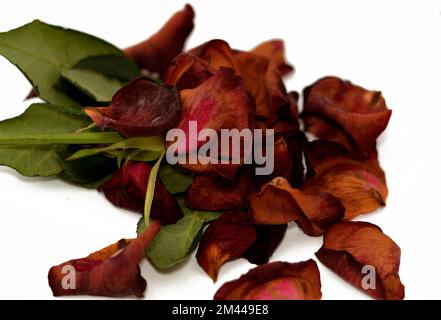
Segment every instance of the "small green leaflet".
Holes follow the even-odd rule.
[[[139,137],[129,138],[111,145],[105,147],[95,148],[91,148],[80,150],[69,157],[67,160],[73,160],[91,156],[102,153],[107,154],[116,155],[115,151],[121,151],[133,149],[135,151],[146,151],[151,156],[146,161],[150,161],[158,159],[164,151],[164,141],[162,137],[158,136],[154,136],[150,137]],[[143,155],[147,158],[147,153]],[[130,159],[134,160],[135,156]]]
[[[106,104],[110,102],[114,94],[122,87],[123,87],[124,83],[117,79],[109,78],[103,75],[90,70],[74,69],[62,69],[61,74],[62,78],[82,92],[99,103]]]
[[[128,59],[124,56],[116,55],[103,55],[99,56],[91,56],[84,59],[78,62],[74,67],[74,69],[89,70],[101,74],[106,77],[110,78],[117,79],[124,83],[127,83],[141,76],[141,70],[137,66],[132,60]]]
[[[34,89],[43,100],[55,105],[77,107],[81,107],[81,105],[56,86],[60,79],[62,70],[66,68],[72,68],[82,60],[91,56],[114,55],[124,57],[123,52],[114,46],[102,40],[87,34],[72,30],[50,25],[40,21],[36,20],[21,27],[7,32],[0,33],[0,55],[2,55],[19,68],[32,84]]]
[[[193,180],[194,174],[180,170],[177,166],[173,166],[167,163],[161,165],[158,173],[160,178],[162,182],[166,188],[170,193],[175,194],[181,193],[186,191],[191,184]]]
[[[74,112],[70,112],[65,109],[56,106],[45,104],[33,104],[20,116],[6,120],[0,122],[0,136],[10,136],[20,140],[20,136],[45,135],[50,136],[54,134],[61,134],[73,132],[90,124],[90,121],[84,114],[80,116]],[[13,145],[0,145],[0,164],[9,166],[25,176],[50,176],[60,174],[64,169],[59,154],[64,150],[65,146],[59,144],[41,145]]]
[[[144,221],[146,226],[148,225],[149,221],[150,214],[155,188],[156,180],[159,168],[162,160],[165,154],[165,151],[159,158],[155,164],[152,168],[149,175],[147,186],[145,201],[144,212]]]
[[[60,177],[67,182],[87,188],[95,189],[111,177],[114,172],[118,170],[117,162],[113,159],[102,155],[96,155],[72,161],[61,161],[61,165],[64,170],[60,173]],[[71,145],[65,147],[63,151],[59,153],[60,159],[64,159],[69,155],[78,150],[79,146]]]
[[[125,57],[112,55],[97,56],[89,57],[82,60],[72,68],[66,68],[61,70],[61,77],[68,83],[84,94],[100,104],[106,104],[110,102],[114,94],[127,83],[141,76],[141,72],[134,62]]]
[[[208,223],[218,218],[221,214],[220,212],[198,211],[193,211],[185,206],[183,198],[179,198],[178,201],[185,216],[174,224],[163,226],[160,231],[145,252],[146,256],[157,269],[168,269],[185,260],[188,256],[196,247],[201,237],[204,226]],[[137,233],[140,234],[145,228],[144,217],[137,224]]]

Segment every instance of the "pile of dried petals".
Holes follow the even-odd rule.
[[[282,40],[267,41],[248,51],[233,49],[223,40],[212,40],[186,51],[182,49],[193,28],[194,10],[188,5],[178,12],[155,34],[145,41],[122,51],[96,38],[36,21],[21,28],[0,34],[0,53],[21,68],[34,86],[33,94],[49,103],[32,105],[23,115],[0,123],[0,162],[28,176],[44,176],[57,175],[79,185],[95,186],[116,206],[145,214],[138,224],[138,238],[119,241],[84,258],[71,260],[51,268],[48,277],[54,295],[142,296],[147,283],[140,274],[139,263],[144,255],[160,270],[180,263],[197,247],[196,259],[202,268],[214,282],[223,264],[234,259],[243,258],[258,266],[236,280],[224,284],[215,294],[214,299],[320,299],[322,295],[319,270],[314,260],[299,262],[268,262],[285,235],[288,223],[294,222],[308,236],[323,236],[323,245],[316,254],[318,260],[348,282],[376,299],[404,299],[404,288],[399,279],[400,249],[380,228],[370,223],[349,221],[359,215],[369,213],[385,205],[388,192],[385,175],[377,159],[376,141],[387,125],[391,114],[380,92],[370,91],[336,77],[324,77],[303,90],[303,112],[298,111],[298,93],[286,91],[282,78],[295,70],[286,60]],[[219,164],[201,163],[171,165],[161,162],[165,146],[164,138],[168,130],[178,128],[188,132],[190,121],[197,121],[199,129],[273,129],[275,134],[274,171],[270,176],[255,176],[254,164]],[[27,63],[25,54],[7,44],[15,42],[16,46],[45,46],[46,53],[61,47],[69,51],[71,41],[79,47],[66,56],[55,54],[62,68],[36,68]],[[52,169],[25,165],[14,160],[20,152],[29,158],[51,154]],[[365,266],[373,267],[375,285],[365,285]],[[70,267],[75,271],[75,279],[65,279]],[[37,31],[43,44],[31,41]],[[309,132],[318,139],[308,140],[304,132]],[[44,127],[38,125],[40,117],[46,120]],[[303,120],[303,131],[298,122]]]

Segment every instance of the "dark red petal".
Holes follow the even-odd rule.
[[[344,214],[344,208],[338,200],[331,195],[326,193],[305,193],[298,189],[292,188],[286,179],[279,177],[264,186],[259,193],[250,196],[250,211],[254,222],[258,224],[282,224],[295,221],[306,234],[313,236],[319,236],[334,223],[341,220]]]
[[[301,189],[306,192],[324,192],[329,193],[340,200],[345,208],[345,215],[344,219],[351,219],[360,214],[370,213],[385,204],[388,193],[385,176],[378,162],[376,150],[372,149],[370,153],[367,157],[356,151],[349,151],[339,144],[326,141],[317,140],[307,145],[306,156],[310,165],[310,178],[306,180]]]
[[[236,64],[234,59],[233,52],[227,42],[218,39],[209,41],[178,56],[172,65],[167,70],[165,78],[165,83],[176,86],[179,90],[190,89],[194,89],[208,79],[222,67],[236,69]]]
[[[400,262],[400,249],[391,238],[385,235],[379,227],[370,223],[364,222],[341,222],[333,226],[325,233],[323,245],[316,254],[320,261],[344,279],[356,287],[362,290],[376,299],[404,299],[404,287],[401,282],[398,274]],[[372,277],[368,282],[368,276]],[[366,267],[365,271],[362,267]]]
[[[257,234],[256,235],[256,241],[250,249],[245,253],[243,257],[251,263],[259,265],[267,263],[274,252],[279,245],[283,238],[285,234],[287,227],[287,223],[282,225],[257,225],[255,226]]]
[[[304,107],[303,111],[305,116],[311,115],[327,121],[326,125],[332,125],[328,127],[314,121],[312,126],[305,128],[309,131],[310,130],[320,138],[336,141],[342,140],[342,134],[338,132],[341,128],[355,143],[356,147],[367,155],[375,145],[376,140],[386,127],[389,121],[391,114],[391,110],[387,108],[385,101],[380,92],[370,91],[335,77],[326,77],[318,81],[304,91]],[[306,125],[311,125],[311,121],[307,121]],[[332,128],[335,125],[336,129]]]
[[[282,105],[278,112],[278,116],[274,123],[270,124],[270,128],[274,129],[275,134],[279,133],[284,134],[293,134],[298,133],[300,128],[299,121],[298,106],[297,102],[299,96],[297,92],[290,92],[288,95],[288,99],[290,103],[289,105]]]
[[[118,207],[142,213],[144,212],[145,198],[148,180],[152,166],[144,162],[137,162],[127,161],[121,169],[112,176],[112,178],[99,187],[99,191],[103,192],[108,200],[113,204]],[[167,191],[165,187],[158,178],[155,185],[155,191],[150,214],[152,218],[158,220],[164,225],[174,223],[184,216],[175,198]]]
[[[235,211],[223,213],[221,217],[209,225],[201,239],[196,256],[198,263],[215,282],[220,268],[227,261],[240,257],[253,245],[256,240],[256,231],[253,225],[250,224],[248,216],[246,212]]]
[[[281,262],[272,262],[252,269],[238,279],[226,283],[215,293],[214,300],[320,300],[322,295],[321,290],[320,274],[314,259],[302,262],[295,263]]]
[[[177,57],[173,64],[169,68],[164,79],[165,83],[175,86],[179,90],[189,89],[193,89],[205,81],[212,76],[212,72],[211,72],[207,62],[199,58],[194,56],[187,53],[183,53]]]
[[[136,62],[139,66],[152,72],[157,72],[161,74],[164,72],[174,57],[176,57],[182,50],[185,44],[186,40],[193,28],[194,11],[192,7],[187,4],[184,9],[175,13],[159,31],[148,39],[124,50],[126,54]]]
[[[209,175],[198,175],[193,181],[186,193],[185,202],[188,207],[195,209],[215,211],[219,211],[248,208],[248,201],[247,197],[249,184],[249,176],[245,173],[240,173],[236,179],[231,181],[219,176]]]
[[[160,230],[160,225],[157,221],[152,221],[147,229],[137,238],[133,240],[122,240],[90,255],[84,258],[71,260],[57,266],[51,268],[48,275],[49,284],[52,290],[54,296],[71,295],[83,295],[106,296],[114,297],[134,295],[138,297],[142,297],[146,287],[146,281],[141,275],[139,267],[139,262],[143,258],[145,249],[151,241]]]
[[[180,91],[183,110],[181,119],[177,127],[185,132],[186,137],[186,141],[179,141],[179,147],[185,147],[187,154],[194,153],[205,143],[200,141],[193,143],[189,138],[189,122],[194,120],[197,124],[197,135],[203,128],[212,129],[220,136],[220,129],[235,129],[240,130],[252,127],[252,117],[255,108],[254,101],[247,91],[241,79],[234,74],[234,70],[225,68],[220,68],[213,76],[199,86],[194,89]],[[220,162],[221,157],[226,155],[223,150],[220,150],[219,158],[213,159],[218,160],[219,164],[214,169],[212,166],[213,161],[208,164],[181,164],[185,169],[195,172],[223,172],[223,166]],[[231,175],[230,164],[226,164],[227,170],[227,175]],[[219,140],[218,145],[222,146]]]
[[[113,128],[126,137],[159,135],[176,125],[180,117],[180,108],[179,97],[175,88],[167,86],[162,86],[145,78],[142,78],[134,81],[121,89],[113,96],[110,107],[94,107],[84,108],[87,115],[102,129],[109,127]]]

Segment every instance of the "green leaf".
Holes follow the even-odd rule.
[[[193,211],[185,206],[183,198],[179,198],[178,201],[185,216],[174,224],[163,226],[158,234],[147,249],[145,251],[146,256],[157,269],[168,269],[185,260],[188,256],[196,247],[201,237],[204,226],[208,223],[218,218],[221,214],[220,212],[198,211]],[[137,227],[137,233],[140,234],[145,228],[144,218],[141,218]]]
[[[56,105],[79,107],[81,105],[55,86],[61,77],[61,70],[65,68],[71,68],[87,57],[103,55],[109,55],[124,56],[123,52],[114,46],[102,40],[87,34],[72,30],[50,25],[40,21],[36,20],[33,22],[8,32],[0,33],[0,54],[2,55],[19,68],[32,84],[34,89],[43,100]]]
[[[95,155],[90,157],[71,161],[62,161],[61,164],[63,168],[63,171],[60,175],[60,177],[70,183],[84,187],[94,189],[110,178],[114,172],[118,169],[117,162],[113,159],[100,155]],[[60,158],[64,159],[78,148],[78,146],[67,146],[63,151],[59,153]]]
[[[79,114],[56,106],[45,104],[33,104],[20,116],[0,122],[0,136],[5,135],[20,137],[20,135],[33,135],[38,134],[49,135],[71,132],[89,125],[90,121],[84,114],[80,116]],[[63,151],[66,146],[55,144],[49,145],[32,145],[0,146],[0,164],[9,166],[25,176],[50,176],[60,174],[64,169],[62,164],[63,160],[59,158],[59,153]]]
[[[145,201],[144,212],[144,216],[146,227],[149,222],[149,218],[153,199],[158,171],[162,160],[165,154],[165,152],[164,151],[155,164],[152,168],[149,175],[147,186]]]
[[[91,156],[96,154],[103,153],[112,154],[116,156],[119,155],[118,151],[123,151],[133,149],[136,151],[147,151],[147,154],[144,154],[144,157],[149,156],[149,160],[145,161],[151,161],[159,158],[164,151],[164,141],[162,137],[158,136],[154,136],[150,137],[139,137],[129,138],[111,145],[105,147],[95,148],[91,148],[80,150],[69,157],[68,160],[73,160]]]
[[[165,162],[160,168],[158,173],[160,178],[162,182],[166,188],[170,193],[175,194],[185,192],[192,182],[194,177],[194,174],[181,170],[175,166],[173,166]]]
[[[109,78],[103,75],[93,71],[80,69],[62,69],[61,74],[62,78],[70,84],[74,86],[84,94],[92,98],[99,103],[105,104],[110,102],[113,96],[118,90],[124,86],[123,82],[117,79]]]
[[[118,132],[83,132],[60,133],[48,134],[13,134],[9,133],[3,134],[0,131],[0,146],[20,146],[43,145],[66,144],[106,144],[115,143],[121,141],[122,139]]]
[[[99,56],[94,56],[88,57],[84,59],[77,63],[74,67],[76,69],[89,70],[103,75],[109,78],[117,79],[125,83],[129,82],[141,76],[141,70],[137,66],[132,60],[128,59],[124,56],[108,55],[103,55]]]

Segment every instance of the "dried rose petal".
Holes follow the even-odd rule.
[[[315,261],[310,259],[306,261],[297,263],[279,262],[272,262],[252,269],[238,279],[226,283],[215,293],[214,300],[320,300],[322,295],[321,290],[320,274]]]
[[[183,53],[177,57],[172,65],[168,70],[165,76],[165,83],[171,85],[175,86],[178,90],[191,89],[195,88],[202,83],[210,78],[213,74],[208,70],[210,69],[208,63],[199,58],[187,53]]]
[[[274,252],[279,245],[283,238],[285,234],[287,227],[287,223],[282,225],[255,225],[256,231],[256,241],[253,245],[243,256],[246,259],[251,263],[259,265],[267,263]]]
[[[277,63],[263,56],[249,52],[243,52],[241,51],[236,53],[235,58],[238,72],[244,80],[245,85],[256,101],[256,117],[263,119],[265,122],[272,123],[276,119],[278,110],[281,108],[290,106],[290,102],[285,88],[282,81],[280,72]]]
[[[207,42],[199,46],[188,51],[188,54],[195,56],[206,62],[211,72],[215,73],[219,68],[224,67],[234,69],[236,69],[236,63],[234,55],[232,50],[227,42],[223,40],[218,39],[214,39]]]
[[[285,178],[279,177],[274,179],[263,187],[259,193],[250,196],[250,211],[254,222],[258,224],[282,224],[295,221],[306,234],[313,236],[319,236],[334,223],[341,220],[344,214],[344,208],[338,200],[331,195],[326,193],[305,193],[298,189],[293,189]]]
[[[371,150],[370,154],[366,157],[356,151],[349,151],[342,146],[336,143],[321,140],[317,140],[307,145],[306,156],[310,164],[311,178],[306,180],[301,189],[306,192],[324,192],[329,193],[340,200],[345,208],[345,213],[344,220],[351,219],[358,215],[371,212],[384,205],[387,197],[388,191],[385,176],[377,160],[377,154],[375,149]]]
[[[134,81],[121,89],[113,96],[110,107],[89,107],[84,109],[87,114],[102,130],[108,127],[114,128],[123,135],[127,137],[140,136],[148,136],[162,134],[172,127],[179,121],[180,113],[180,109],[179,96],[174,88],[166,86],[162,86],[145,78],[141,78]]]
[[[266,57],[275,62],[281,74],[284,75],[291,73],[294,69],[286,60],[285,55],[285,48],[283,40],[277,39],[264,42],[259,45],[252,50],[253,53]]]
[[[278,114],[276,120],[268,127],[274,129],[275,134],[295,134],[299,132],[300,128],[299,122],[298,105],[297,103],[299,96],[297,92],[290,92],[287,97],[287,98],[290,103],[289,105],[284,105],[278,110]]]
[[[215,283],[220,268],[224,263],[235,258],[239,258],[253,245],[256,240],[256,231],[253,225],[250,224],[249,218],[247,212],[235,211],[230,212],[226,212],[219,218],[209,225],[201,239],[196,256],[198,263],[213,280]]]
[[[106,296],[114,297],[134,295],[138,297],[142,297],[146,287],[146,281],[141,275],[139,265],[140,260],[143,258],[145,248],[160,230],[160,222],[152,221],[147,229],[137,238],[133,240],[122,240],[90,255],[84,258],[71,260],[57,266],[51,268],[48,275],[49,284],[52,290],[54,296],[71,295],[83,295]]]
[[[188,207],[195,209],[216,211],[220,211],[247,208],[248,204],[247,194],[248,194],[249,177],[245,172],[238,175],[236,179],[231,181],[219,176],[209,175],[198,175],[193,181],[186,193],[185,202]]]
[[[167,71],[165,77],[165,83],[176,86],[179,90],[188,89],[194,89],[208,79],[222,67],[233,69],[236,69],[236,64],[234,58],[233,52],[227,42],[218,39],[209,41],[178,56],[174,62]]]
[[[151,166],[144,162],[137,162],[127,161],[120,170],[113,175],[111,179],[105,182],[98,190],[103,192],[109,201],[116,206],[141,213],[144,212],[145,197],[147,188],[148,179],[151,170]],[[160,221],[164,225],[174,223],[181,218],[183,214],[175,198],[167,191],[165,187],[158,178],[155,185],[155,191],[150,214],[152,218]]]
[[[174,57],[176,57],[183,49],[186,40],[193,28],[194,10],[188,3],[183,10],[175,13],[159,31],[148,39],[124,50],[126,54],[136,62],[139,66],[152,72],[157,72],[161,74],[164,72]]]
[[[304,104],[303,115],[306,119],[305,124],[307,125],[306,130],[311,132],[320,138],[328,139],[338,142],[343,141],[346,145],[349,138],[363,153],[368,154],[374,146],[377,138],[385,130],[391,115],[392,111],[387,108],[385,101],[380,92],[372,91],[367,90],[335,77],[325,77],[304,90]],[[316,117],[312,121],[308,118],[310,115]],[[344,131],[348,138],[344,137],[344,134],[340,130]],[[319,122],[323,119],[325,122],[322,124]]]
[[[376,299],[396,300],[404,298],[404,287],[401,282],[398,273],[400,262],[400,249],[391,238],[385,235],[379,227],[373,224],[365,222],[341,222],[333,226],[325,233],[323,245],[316,254],[320,261],[347,281]],[[366,270],[362,269],[366,266]],[[371,277],[369,281],[367,277]]]
[[[234,74],[234,70],[225,68],[220,68],[214,75],[202,84],[194,89],[180,91],[183,111],[181,119],[177,127],[185,132],[187,140],[181,142],[177,146],[179,152],[179,148],[185,148],[187,155],[192,153],[195,154],[199,147],[205,143],[200,141],[193,143],[189,137],[189,125],[191,120],[197,123],[197,135],[203,128],[212,129],[219,135],[221,129],[236,129],[239,131],[252,126],[252,116],[255,108],[254,101],[245,88],[241,79]],[[233,165],[234,171],[231,171],[231,164],[220,164],[220,159],[227,156],[221,149],[218,158],[212,160],[207,164],[198,163],[194,164],[181,164],[185,169],[195,172],[213,172],[222,173],[225,166],[225,176],[231,177],[239,167]],[[218,160],[219,164],[213,169],[213,160]],[[222,146],[219,141],[217,145]]]

